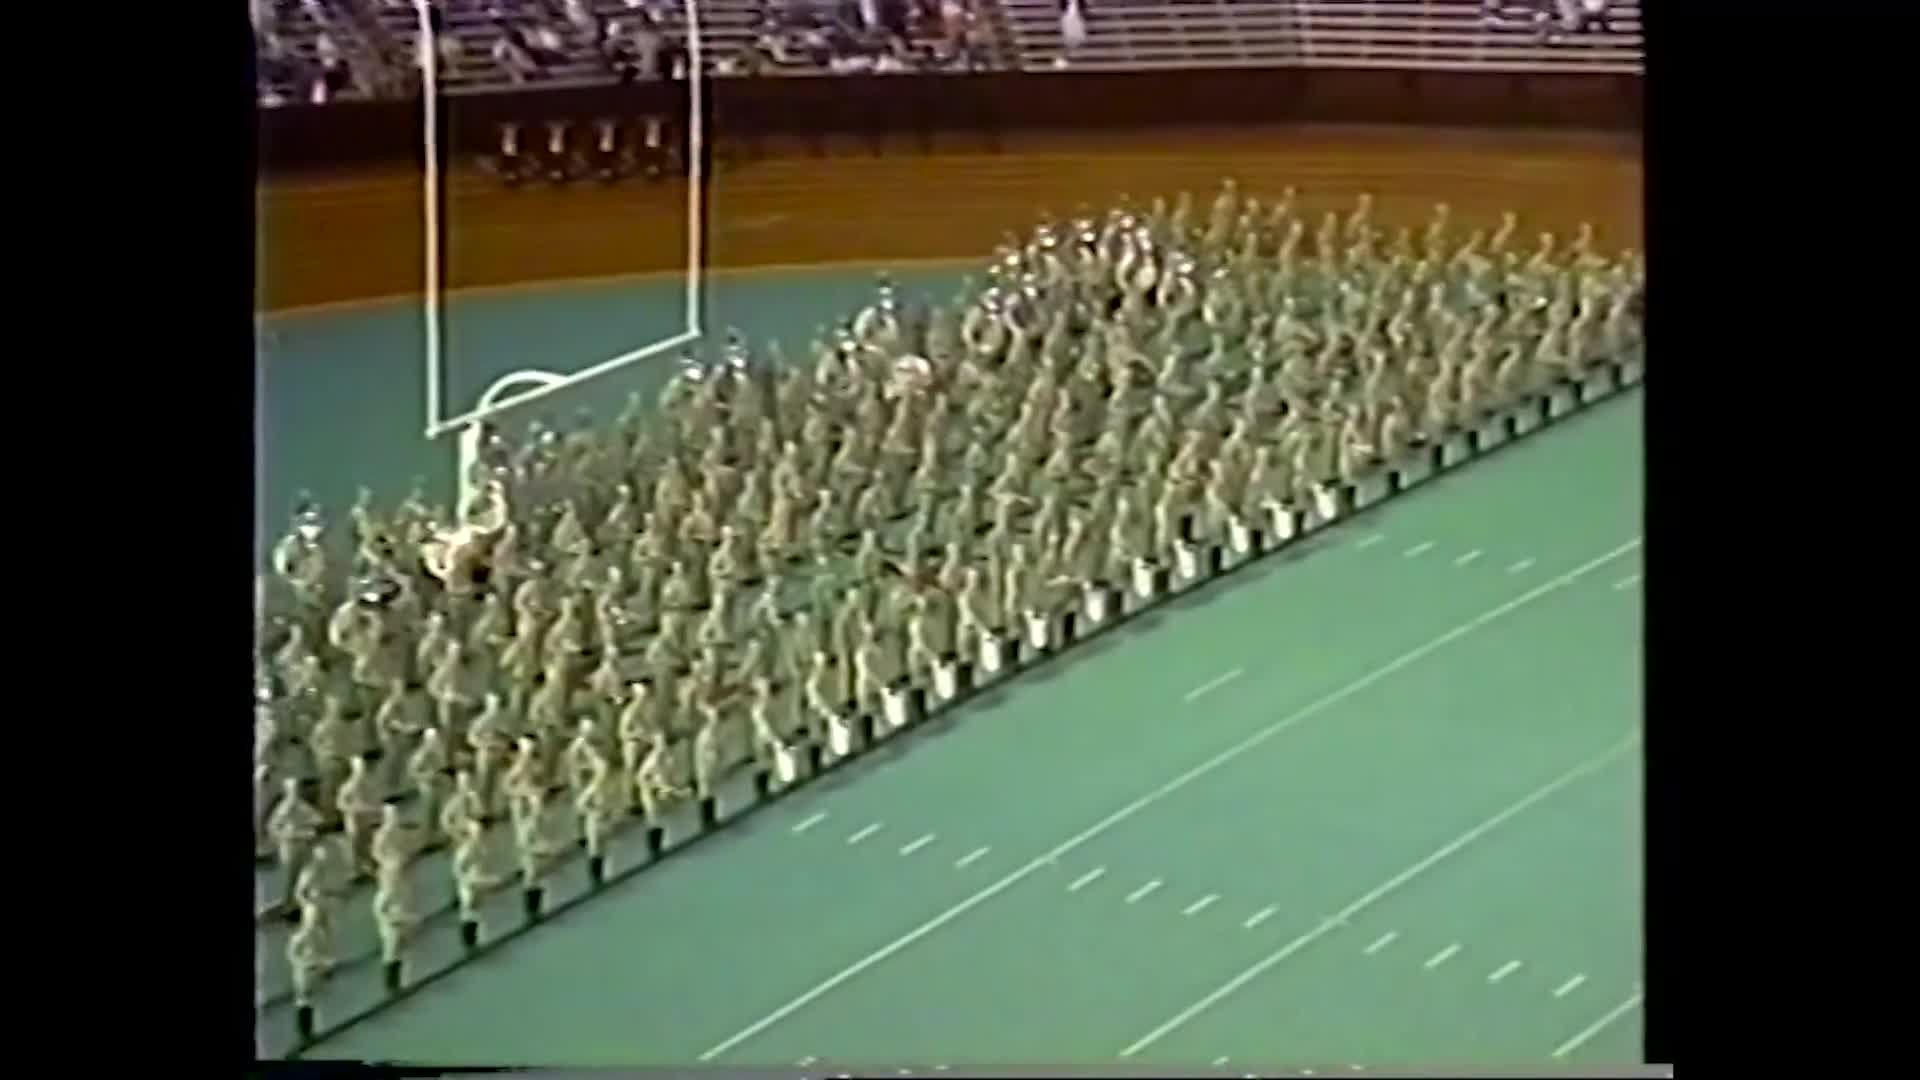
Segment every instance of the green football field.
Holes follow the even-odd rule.
[[[1633,391],[1169,604],[1018,678],[495,951],[307,1052],[309,1057],[501,1064],[725,1064],[962,1067],[970,1063],[1231,1065],[1639,1062],[1642,403]]]

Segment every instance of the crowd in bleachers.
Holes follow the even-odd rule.
[[[1469,67],[1516,70],[1575,63],[1621,70],[1637,69],[1640,52],[1638,4],[1625,0],[1014,0],[698,0],[700,43],[707,73],[721,76],[960,71],[1006,66],[1140,68],[1322,62],[1364,66]],[[689,64],[687,0],[430,0],[440,86],[470,88],[682,78]],[[250,0],[256,32],[260,101],[268,105],[416,93],[419,85],[418,16],[413,0]]]
[[[430,15],[439,83],[444,87],[684,78],[689,64],[687,13],[684,0],[433,0]],[[714,75],[963,70],[991,66],[995,55],[993,22],[983,0],[703,0],[698,10],[706,67]],[[419,17],[412,0],[252,0],[261,102],[268,105],[414,93],[419,86]]]
[[[374,96],[403,92],[407,82],[405,55],[401,44],[360,0],[249,0],[255,36],[258,93],[262,103],[271,105],[299,101],[325,103],[341,97]]]
[[[754,40],[742,59],[748,73],[808,67],[836,72],[896,72],[982,68],[990,64],[993,50],[990,23],[972,0],[761,0]]]
[[[1611,32],[1613,19],[1618,17],[1609,0],[1484,0],[1485,20],[1492,29],[1528,29],[1543,43],[1557,43],[1570,35]]]

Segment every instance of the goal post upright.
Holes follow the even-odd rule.
[[[440,140],[439,126],[438,41],[433,30],[431,0],[413,0],[419,27],[415,58],[422,71],[421,90],[423,105],[423,195],[425,255],[424,330],[425,335],[427,435],[430,440],[443,414],[442,353],[443,285],[441,275],[444,251],[440,244],[442,179],[439,164]]]
[[[431,0],[413,0],[419,25],[418,59],[422,72],[423,132],[425,143],[423,193],[425,256],[424,338],[426,367],[426,438],[433,441],[455,434],[455,518],[461,517],[476,492],[474,471],[484,445],[484,423],[561,391],[700,340],[704,336],[706,123],[704,46],[697,0],[682,0],[686,26],[687,81],[685,282],[682,329],[677,333],[569,373],[528,368],[495,379],[472,409],[448,418],[445,359],[446,255],[444,208],[447,178],[440,162],[443,134],[439,113],[441,102],[438,41],[432,26]]]
[[[702,301],[704,297],[705,225],[708,208],[705,201],[706,131],[704,46],[698,0],[684,0],[687,28],[688,81],[687,176],[686,214],[688,222],[686,260],[685,324],[687,331],[699,337],[703,330]]]

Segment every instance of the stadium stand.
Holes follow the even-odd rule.
[[[1477,0],[1092,0],[1087,6],[1088,40],[1067,58],[1058,0],[1001,0],[1024,68],[1033,70],[1061,67],[1115,70],[1287,66],[1640,74],[1644,67],[1638,1],[1611,3],[1605,26],[1549,38],[1539,23],[1514,17]]]
[[[1572,32],[1560,32],[1555,4],[1486,3],[1481,0],[1087,0],[1088,40],[1067,56],[1059,0],[903,0],[905,36],[860,26],[880,5],[837,0],[701,0],[702,42],[712,75],[806,76],[842,72],[957,70],[984,68],[1132,70],[1287,66],[1540,73],[1638,74],[1644,70],[1639,0],[1609,2],[1605,18]],[[685,9],[677,0],[441,0],[441,83],[453,92],[480,92],[522,85],[589,85],[673,75],[684,70]],[[416,85],[417,16],[410,0],[253,0],[259,48],[261,102],[266,105],[409,93]]]
[[[437,5],[441,83],[452,92],[476,92],[529,84],[553,86],[602,84],[623,78],[677,77],[685,72],[685,6],[671,0],[441,0]],[[765,0],[705,0],[700,4],[701,40],[711,75],[811,75],[850,71],[974,69],[1010,65],[998,9],[985,0],[919,0],[899,4],[901,34],[863,27],[859,4]],[[336,74],[328,100],[412,92],[419,82],[411,59],[417,55],[418,16],[410,0],[306,0],[307,8],[277,0],[255,3],[256,36],[262,60],[260,84],[263,104],[314,99],[301,89],[319,76],[317,54],[322,34],[339,41],[346,23],[382,43],[353,69],[379,73],[384,78],[345,82]]]
[[[410,68],[400,44],[367,8],[346,0],[250,0],[258,58],[258,84],[262,103],[271,105],[294,101],[319,102],[402,93],[411,85]]]

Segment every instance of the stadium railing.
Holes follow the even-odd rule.
[[[1068,66],[1086,71],[1222,67],[1305,67],[1553,73],[1639,74],[1644,70],[1638,1],[1611,4],[1605,29],[1587,30],[1545,42],[1531,29],[1488,19],[1480,0],[1091,0],[1088,41],[1072,52]],[[1024,69],[1055,70],[1066,50],[1057,0],[997,0],[1004,8]]]

